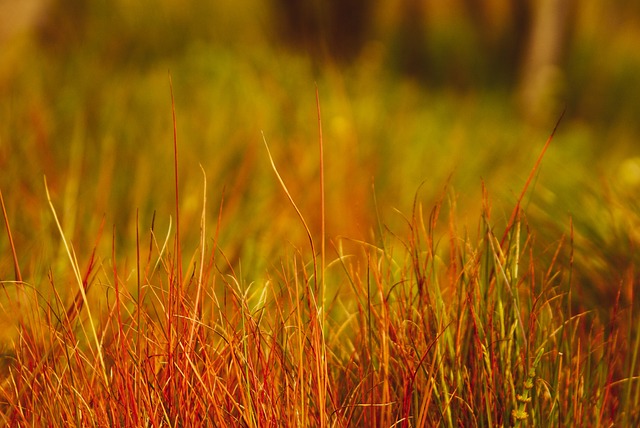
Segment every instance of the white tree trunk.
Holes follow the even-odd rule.
[[[523,112],[528,119],[535,121],[546,120],[553,116],[557,116],[564,107],[563,93],[565,73],[562,67],[562,60],[565,53],[570,32],[570,26],[572,15],[572,0],[538,0],[534,6],[533,23],[529,37],[526,54],[522,65],[519,89],[519,101]]]

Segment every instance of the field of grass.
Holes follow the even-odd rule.
[[[486,426],[634,426],[640,423],[638,266],[640,163],[637,151],[637,126],[626,113],[594,124],[570,104],[552,139],[548,138],[561,111],[551,113],[548,123],[528,124],[519,117],[506,88],[462,90],[428,86],[388,71],[378,46],[371,46],[354,65],[318,67],[303,56],[249,39],[208,43],[205,23],[195,25],[169,0],[161,4],[177,13],[170,38],[159,36],[153,12],[145,28],[138,28],[135,7],[115,28],[118,37],[106,38],[82,28],[33,38],[16,39],[12,56],[0,63],[0,186],[3,224],[0,241],[0,426]],[[114,16],[94,5],[87,27],[110,28]]]

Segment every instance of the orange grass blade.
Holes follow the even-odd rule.
[[[201,248],[199,274],[198,273],[196,296],[194,300],[191,318],[192,321],[187,346],[187,352],[191,352],[193,341],[194,340],[196,327],[200,318],[200,301],[202,293],[204,272],[206,233],[206,195],[207,191],[206,180],[206,173],[202,165],[200,165],[203,175],[203,204],[201,216],[200,246]]]
[[[515,222],[520,210],[521,203],[535,174],[538,170],[542,160],[547,150],[566,111],[565,109],[558,119],[540,154],[529,175],[521,192],[510,218],[500,243],[501,247],[504,247],[504,243],[509,233]]]
[[[12,235],[8,217],[6,210],[2,193],[0,189],[0,202],[3,214],[9,242],[12,252],[13,261],[14,263],[15,279],[18,283],[22,284],[23,281],[19,265],[16,251]]]
[[[179,313],[178,309],[182,302],[182,264],[179,209],[179,186],[178,163],[177,124],[175,109],[175,103],[171,75],[169,72],[169,80],[172,112],[173,134],[174,162],[175,196],[176,228],[176,232],[174,245],[175,249],[175,262],[177,265],[177,271],[176,278],[169,281],[169,299],[167,311],[167,329],[168,341],[167,345],[168,367],[168,376],[165,395],[169,402],[174,395],[175,387],[175,354],[176,332],[180,331],[180,317],[173,318]],[[170,410],[170,419],[174,419],[174,410],[173,405]]]
[[[325,265],[326,261],[325,256],[326,239],[325,232],[325,198],[324,175],[324,154],[321,113],[319,94],[318,88],[316,83],[316,102],[318,125],[319,164],[320,172],[320,189],[321,205],[320,209],[321,221],[321,269],[320,300],[321,308],[320,331],[322,333],[325,323]],[[326,398],[328,387],[328,377],[326,359],[326,350],[324,346],[320,350],[320,363],[317,368],[322,372],[318,373],[320,385],[319,392],[319,401],[322,411],[326,413]],[[325,420],[324,415],[321,415],[321,426],[325,426]]]
[[[51,199],[45,175],[44,179],[44,183],[47,199],[69,260],[73,271],[75,275],[78,287],[87,312],[93,338],[105,383],[107,385],[109,384],[101,343],[98,337],[97,328],[93,319],[85,290],[83,279],[80,274],[80,271],[76,256],[72,246],[67,242],[60,222],[57,215],[55,208]]]
[[[171,98],[172,113],[173,133],[174,159],[175,194],[176,226],[176,255],[178,267],[178,284],[181,291],[182,285],[182,256],[181,251],[180,228],[179,205],[179,185],[178,162],[177,123],[175,109],[175,103],[172,83],[171,74],[169,74],[169,79]]]
[[[312,234],[302,213],[295,202],[288,189],[278,170],[270,150],[263,132],[262,135],[264,144],[273,170],[290,203],[291,203],[302,223],[310,243],[311,250],[313,255],[314,277],[316,284],[316,293],[318,286],[318,273],[316,255],[315,246]]]
[[[324,171],[324,150],[322,128],[322,124],[320,102],[318,88],[316,84],[316,101],[318,124],[319,147],[320,179],[321,213],[321,272],[322,276],[321,280],[322,300],[324,303],[324,294],[325,282],[324,273],[326,260],[325,257],[326,237],[325,228],[325,194]]]

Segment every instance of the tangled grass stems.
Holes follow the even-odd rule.
[[[325,263],[322,243],[318,264],[314,235],[282,179],[265,141],[270,163],[309,238],[310,249],[294,248],[261,283],[244,277],[228,259],[216,238],[221,227],[222,203],[212,245],[206,227],[206,173],[204,179],[199,244],[183,268],[177,205],[174,243],[171,247],[172,226],[164,240],[156,240],[155,215],[148,229],[148,254],[143,258],[140,232],[136,224],[135,274],[120,257],[114,229],[110,254],[75,255],[68,241],[69,275],[79,288],[70,298],[62,293],[68,280],[52,270],[47,277],[53,297],[45,296],[43,283],[23,288],[25,323],[18,323],[17,335],[2,357],[0,396],[1,426],[184,426],[448,426],[586,426],[595,421],[601,425],[638,423],[637,315],[616,304],[608,325],[590,313],[572,308],[572,295],[581,284],[573,284],[572,263],[563,266],[561,254],[574,254],[572,225],[568,239],[561,238],[549,263],[534,247],[535,230],[520,207],[524,191],[503,230],[491,216],[488,192],[483,188],[484,207],[475,238],[457,229],[454,197],[442,198],[426,214],[417,195],[404,229],[390,230],[379,215],[379,228],[371,243],[360,241],[355,254],[344,254],[340,240],[331,241],[336,258]],[[18,249],[12,245],[15,276],[20,272]],[[443,239],[438,226],[446,211],[449,216]],[[11,208],[3,210],[8,235]],[[35,283],[37,278],[18,279],[19,284]],[[632,287],[635,276],[629,275],[624,286]],[[174,154],[177,158],[177,137],[174,133]],[[14,281],[2,281],[5,291]],[[176,167],[176,206],[179,201]]]

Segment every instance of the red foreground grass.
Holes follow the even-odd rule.
[[[203,213],[200,245],[186,264],[181,251],[179,210],[173,243],[158,241],[153,224],[142,237],[137,233],[135,276],[119,266],[115,242],[111,255],[91,254],[83,267],[60,229],[78,291],[69,303],[57,294],[57,279],[49,275],[50,300],[41,296],[44,285],[33,286],[21,273],[14,247],[15,281],[2,281],[10,307],[18,308],[17,337],[3,355],[0,391],[0,423],[4,426],[77,426],[158,427],[239,426],[243,427],[332,426],[630,426],[640,422],[640,387],[636,362],[640,341],[634,312],[615,304],[606,325],[593,313],[580,310],[573,296],[572,270],[573,232],[560,239],[551,261],[537,256],[533,243],[535,236],[517,203],[505,228],[498,233],[492,221],[489,199],[486,195],[476,238],[460,235],[452,213],[444,239],[435,235],[442,203],[425,213],[417,201],[401,235],[380,229],[379,244],[361,243],[361,253],[352,258],[340,253],[325,263],[325,237],[309,237],[312,251],[298,249],[262,284],[247,283],[217,246],[218,229],[209,242]],[[6,230],[11,241],[10,220],[3,203]],[[621,289],[634,289],[632,274]],[[104,296],[89,296],[105,289]]]

